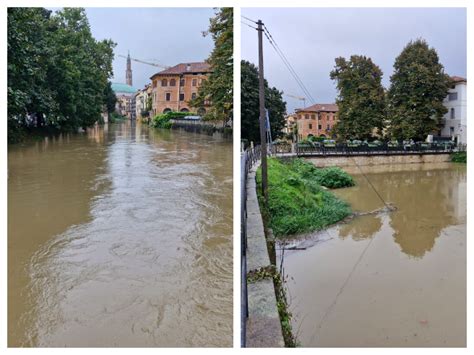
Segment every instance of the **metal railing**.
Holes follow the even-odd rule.
[[[247,281],[247,179],[249,171],[260,158],[260,146],[247,148],[241,155],[241,193],[240,197],[241,203],[241,347],[246,347],[246,326],[248,315],[248,304]]]
[[[446,143],[422,143],[392,144],[388,143],[378,144],[333,144],[314,143],[310,144],[296,144],[296,155],[330,155],[334,156],[341,155],[375,155],[426,154],[451,153],[459,150],[459,148],[452,144]]]

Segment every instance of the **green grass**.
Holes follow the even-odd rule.
[[[339,185],[352,186],[354,183],[351,177],[338,168],[319,169],[301,159],[295,159],[285,163],[273,158],[268,158],[269,204],[267,212],[269,219],[269,226],[273,231],[276,237],[282,237],[322,229],[343,219],[351,213],[350,206],[336,197],[329,191],[322,188],[323,183],[330,186]],[[257,182],[261,184],[261,168],[257,172]],[[340,179],[333,178],[335,175],[344,177]],[[336,174],[334,169],[340,170]]]
[[[451,156],[451,160],[452,162],[461,163],[466,163],[467,161],[467,152],[463,151],[465,152],[457,152],[452,154]]]

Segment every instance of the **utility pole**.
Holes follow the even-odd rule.
[[[259,64],[259,111],[260,115],[259,120],[260,128],[261,150],[261,161],[262,183],[262,194],[264,198],[265,207],[268,207],[268,186],[267,163],[266,126],[265,96],[264,87],[264,79],[263,56],[263,24],[261,20],[258,20],[257,24],[258,38]]]

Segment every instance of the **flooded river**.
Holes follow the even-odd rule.
[[[449,163],[435,164],[412,164],[389,166],[361,167],[364,172],[385,201],[394,204],[397,210],[389,213],[371,214],[355,218],[351,221],[311,235],[296,244],[304,250],[286,251],[284,255],[284,269],[289,278],[287,286],[293,314],[293,328],[302,346],[340,347],[353,346],[430,346],[466,346],[466,166]],[[368,212],[383,207],[383,203],[357,168],[346,170],[355,177],[357,186],[336,191],[337,195],[351,204],[355,212]]]
[[[232,346],[232,143],[221,138],[175,131],[154,130],[138,124],[122,123],[93,129],[84,134],[51,138],[10,147],[8,156],[8,342],[10,346]]]

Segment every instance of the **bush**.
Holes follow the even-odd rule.
[[[467,163],[467,152],[463,151],[465,152],[457,152],[452,154],[451,156],[451,160],[452,162],[461,163]]]
[[[127,117],[124,116],[117,113],[117,112],[114,112],[110,113],[108,122],[111,123],[115,123],[119,121],[122,121],[127,120]]]
[[[290,164],[291,164],[293,169],[294,169],[306,179],[316,181],[320,185],[329,188],[338,188],[354,186],[354,181],[352,177],[344,171],[337,167],[319,168],[315,167],[312,163],[307,162],[302,159],[293,159]]]
[[[157,115],[152,119],[150,123],[153,127],[157,128],[161,128],[170,129],[173,124],[169,121],[172,119],[181,119],[187,116],[194,116],[198,115],[196,113],[188,112],[179,112],[171,111],[169,112]]]
[[[160,115],[156,115],[151,122],[151,125],[156,128],[162,128],[169,129],[172,127],[172,123],[170,121],[170,116],[169,118],[168,114],[158,114]]]
[[[329,168],[318,169],[315,171],[314,176],[317,182],[321,185],[330,188],[339,188],[352,186],[354,185],[354,181],[352,177],[341,169],[337,167],[327,167]]]
[[[349,205],[335,197],[330,191],[324,190],[316,180],[311,172],[310,164],[298,159],[285,163],[273,158],[268,158],[269,204],[267,212],[270,218],[269,225],[273,230],[275,236],[279,237],[312,231],[322,229],[343,219],[351,213]],[[261,168],[257,172],[257,182],[261,183]]]

